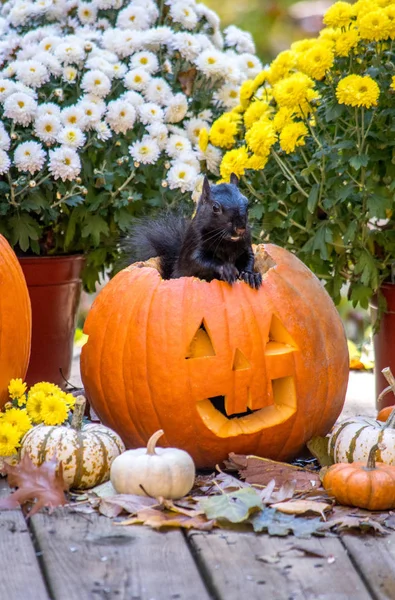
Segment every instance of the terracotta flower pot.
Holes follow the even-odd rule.
[[[381,291],[387,302],[387,311],[383,315],[378,333],[373,336],[374,343],[375,365],[376,399],[382,390],[388,387],[388,383],[381,371],[386,367],[390,367],[393,373],[395,373],[395,284],[390,283],[386,283],[381,286]],[[395,404],[395,399],[393,393],[388,393],[377,403],[377,410]],[[374,321],[377,311],[377,304],[375,299],[371,302],[371,307],[372,320]]]
[[[18,257],[25,276],[31,300],[32,314],[32,340],[31,355],[26,380],[29,386],[39,381],[49,381],[63,387],[70,374],[76,318],[82,285],[80,276],[84,263],[84,258],[81,254],[68,256],[40,257]]]

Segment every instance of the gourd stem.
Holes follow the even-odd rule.
[[[85,412],[86,400],[84,396],[81,395],[76,397],[74,409],[71,421],[71,428],[77,431],[81,430],[84,413]]]
[[[387,368],[382,369],[382,372],[389,384],[389,387],[395,395],[395,379],[390,368],[386,367]],[[388,418],[383,427],[384,429],[386,428],[395,429],[395,407],[390,414]],[[387,387],[384,391],[388,391]]]
[[[150,455],[154,455],[156,454],[155,449],[156,444],[159,438],[163,435],[164,435],[164,431],[162,429],[157,431],[150,437],[150,438],[147,444],[147,454]]]
[[[376,467],[376,461],[375,459],[377,451],[383,447],[378,443],[371,447],[368,457],[366,469],[369,470],[374,470]]]

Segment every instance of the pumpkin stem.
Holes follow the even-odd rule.
[[[164,431],[162,429],[157,431],[152,435],[148,441],[147,446],[147,454],[150,455],[154,455],[156,454],[155,449],[156,444],[159,438],[163,435],[164,435]]]
[[[376,443],[378,444],[373,445],[370,451],[368,456],[366,470],[374,470],[376,467],[376,454],[378,450],[383,450],[387,447],[385,445],[381,443]]]
[[[392,391],[395,396],[395,379],[390,368],[387,367],[381,370],[389,385],[380,395],[379,398],[383,396],[388,392],[392,390]],[[393,409],[383,427],[383,429],[387,428],[394,429],[395,427],[395,409]]]
[[[82,423],[85,410],[86,400],[84,396],[81,395],[76,397],[74,409],[71,421],[71,428],[78,431],[82,428]]]

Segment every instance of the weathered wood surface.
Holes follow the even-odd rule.
[[[110,519],[94,514],[72,513],[66,509],[58,509],[52,515],[38,514],[32,518],[32,527],[42,554],[42,562],[52,597],[56,600],[88,600],[92,599],[123,600],[206,600],[210,598],[182,533],[178,530],[169,531],[165,535],[147,528],[114,525]]]
[[[276,600],[362,600],[369,600],[371,596],[362,580],[353,566],[340,540],[336,538],[314,538],[303,540],[292,537],[286,538],[279,538],[251,533],[237,533],[224,531],[207,534],[200,532],[193,532],[188,535],[197,555],[198,564],[204,572],[215,597],[228,600],[272,598]]]
[[[2,559],[2,564],[0,572],[0,600],[49,600],[43,577],[40,570],[38,558],[21,510],[0,511],[0,555]],[[0,497],[9,494],[9,489],[5,479],[0,479]]]

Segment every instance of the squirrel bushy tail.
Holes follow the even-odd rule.
[[[177,214],[166,213],[156,219],[146,218],[136,219],[133,224],[127,235],[120,243],[121,248],[122,264],[118,266],[121,268],[138,261],[144,261],[154,257],[159,257],[161,274],[164,279],[170,279],[171,277],[182,246],[186,230],[189,224],[188,220]]]

